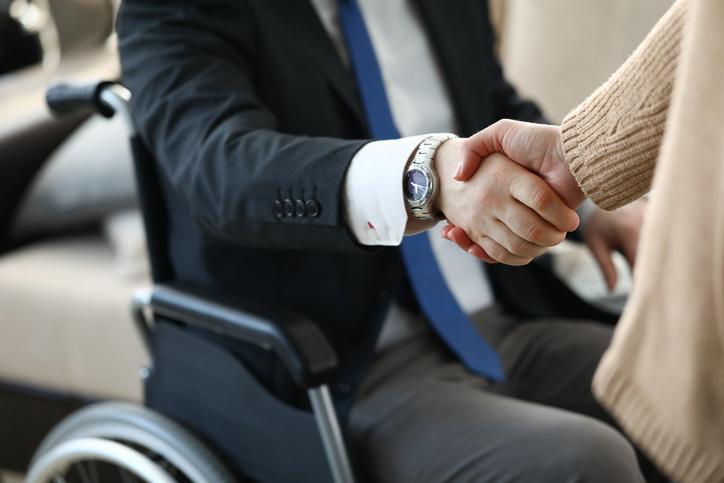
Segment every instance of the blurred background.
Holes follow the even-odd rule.
[[[149,359],[130,319],[129,302],[133,290],[148,284],[145,249],[124,126],[119,122],[84,116],[55,121],[44,105],[44,90],[53,80],[117,79],[120,75],[112,27],[118,2],[110,0],[0,0],[0,469],[0,482],[18,479],[39,441],[62,416],[88,402],[106,399],[141,401],[141,372]],[[557,122],[623,62],[673,0],[490,0],[490,5],[499,35],[499,53],[508,77],[522,92],[538,101],[550,118]],[[617,260],[621,276],[615,294],[609,294],[598,269],[586,249],[568,242],[556,249],[555,266],[576,292],[591,300],[620,302],[630,288],[630,274],[621,257]]]

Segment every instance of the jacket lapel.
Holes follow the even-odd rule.
[[[344,66],[314,8],[308,0],[263,0],[258,4],[265,9],[271,11],[269,18],[275,19],[281,22],[281,35],[286,35],[293,51],[299,51],[323,73],[342,100],[350,109],[360,124],[366,126],[365,120],[358,91],[353,73]]]
[[[481,0],[414,0],[419,7],[423,22],[429,35],[453,102],[455,112],[463,135],[468,135],[483,128],[480,123],[492,116],[492,108],[484,97],[489,85],[487,69],[490,61],[486,55],[486,49],[492,49],[492,35],[489,35],[490,26],[485,24],[487,3]]]
[[[487,69],[489,61],[485,56],[486,49],[492,49],[488,33],[489,25],[485,25],[487,2],[480,0],[412,0],[418,5],[424,25],[429,35],[450,94],[462,134],[468,135],[484,127],[480,122],[491,117],[492,108],[481,95],[488,90]],[[286,36],[292,51],[299,51],[323,73],[332,87],[362,126],[367,126],[353,73],[344,66],[314,8],[308,0],[262,0],[256,4],[269,13],[268,18],[280,22],[280,32]]]

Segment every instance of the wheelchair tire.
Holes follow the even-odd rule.
[[[46,436],[33,457],[31,468],[42,456],[61,444],[74,440],[88,438],[98,438],[121,443],[150,453],[168,463],[185,477],[185,481],[196,483],[235,483],[236,481],[216,456],[191,433],[172,420],[152,410],[135,404],[120,402],[106,402],[92,405],[75,412],[65,419]]]
[[[66,476],[77,468],[78,474],[83,482],[101,482],[104,477],[97,470],[97,464],[103,464],[108,465],[116,471],[121,478],[122,482],[139,480],[156,483],[176,483],[175,479],[171,477],[162,466],[144,454],[121,443],[99,438],[80,438],[72,439],[52,448],[41,456],[30,469],[25,481],[29,483],[51,483],[66,482]]]

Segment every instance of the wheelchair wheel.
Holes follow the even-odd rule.
[[[155,482],[206,483],[235,483],[234,479],[219,460],[192,434],[173,421],[147,408],[129,403],[110,402],[93,405],[78,411],[64,420],[46,436],[34,456],[28,472],[27,483],[65,482],[72,483],[119,481],[123,483],[142,481]]]

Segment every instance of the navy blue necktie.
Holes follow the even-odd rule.
[[[405,238],[402,247],[403,258],[410,281],[418,302],[433,328],[470,371],[495,380],[503,380],[504,376],[498,354],[479,334],[450,291],[437,263],[427,233]],[[392,116],[381,73],[357,0],[338,0],[339,16],[349,55],[361,95],[364,109],[372,137],[378,139],[397,139],[399,135]]]

